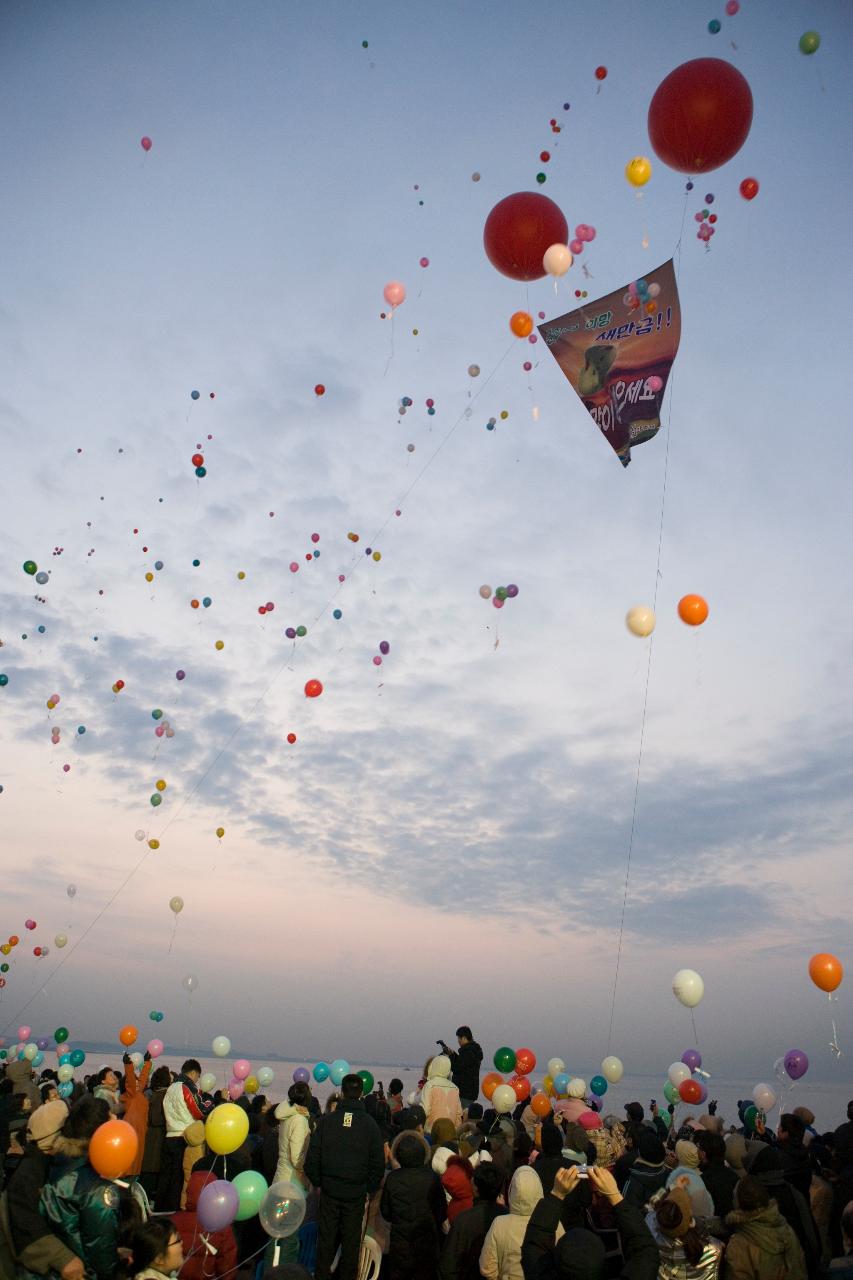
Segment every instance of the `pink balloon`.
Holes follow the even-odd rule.
[[[739,11],[740,7],[739,0],[728,0],[728,1],[725,7],[725,11],[728,16],[735,16]]]
[[[243,1081],[251,1074],[251,1063],[247,1060],[241,1059],[235,1061],[232,1069],[234,1078],[239,1081]]]
[[[654,393],[659,392],[663,386],[663,381],[659,376],[653,375],[647,379],[647,383],[648,389]]]
[[[387,304],[393,308],[395,308],[403,303],[406,297],[406,291],[405,287],[401,282],[395,281],[390,281],[385,286],[383,292],[383,296]]]
[[[583,240],[575,239],[570,242],[569,247],[573,255],[577,256],[578,254],[582,253],[584,246]]]
[[[299,563],[294,561],[290,563],[289,567],[291,572],[294,573],[298,572],[299,568]]]
[[[152,142],[151,138],[147,136],[142,136],[140,144],[144,151],[148,152],[152,147]]]
[[[153,1060],[162,1055],[164,1051],[164,1045],[162,1041],[156,1038],[149,1041],[147,1045],[147,1051]]]
[[[502,599],[495,595],[492,598],[492,603],[494,608],[499,609],[503,608],[505,603],[504,599]]]
[[[382,663],[382,659],[381,656],[377,655],[373,657],[373,664],[379,667]]]
[[[235,1100],[239,1098],[243,1095],[245,1086],[242,1079],[232,1078],[228,1084],[228,1092],[231,1099]]]
[[[155,735],[159,737],[163,736],[165,732],[165,726],[161,725],[157,725],[155,729]]]
[[[20,1042],[27,1042],[31,1035],[31,1027],[24,1025],[18,1028],[18,1037]]]

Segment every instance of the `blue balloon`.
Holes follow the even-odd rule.
[[[32,1064],[33,1068],[39,1067],[44,1061],[44,1052],[38,1051],[35,1056],[32,1060]]]
[[[73,1081],[65,1081],[59,1083],[57,1087],[57,1091],[60,1097],[64,1099],[70,1097],[73,1089]]]
[[[339,620],[342,616],[342,611],[339,609],[335,609],[333,612],[333,617]]]
[[[327,1063],[320,1061],[313,1067],[313,1077],[316,1082],[321,1083],[328,1079],[330,1073],[330,1069]]]
[[[71,1063],[71,1053],[63,1053],[59,1059],[59,1065],[65,1065]]]
[[[603,1076],[597,1075],[590,1080],[590,1091],[597,1096],[602,1096],[607,1092],[608,1086],[607,1080]]]
[[[569,1083],[569,1077],[567,1073],[563,1072],[554,1077],[553,1082],[554,1091],[558,1093],[566,1093]]]
[[[336,1086],[340,1085],[344,1077],[350,1073],[350,1064],[345,1060],[334,1060],[331,1066],[329,1074],[333,1084]]]
[[[200,397],[200,392],[197,390],[193,390],[191,393],[191,400],[198,400]]]

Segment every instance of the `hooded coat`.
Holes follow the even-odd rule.
[[[143,1065],[138,1078],[132,1062],[124,1063],[124,1086],[121,1096],[121,1101],[124,1107],[123,1119],[132,1126],[137,1135],[138,1149],[132,1165],[127,1171],[127,1176],[136,1176],[141,1172],[142,1168],[148,1122],[149,1100],[145,1093],[153,1062],[149,1059]]]
[[[728,1243],[726,1253],[726,1280],[806,1280],[807,1273],[802,1249],[792,1229],[779,1212],[777,1207],[773,1202],[765,1208],[748,1212],[736,1210],[727,1216],[726,1223],[733,1233]]]
[[[118,1193],[111,1182],[101,1177],[88,1162],[88,1141],[60,1138],[53,1166],[41,1194],[41,1211],[54,1233],[85,1265],[87,1272],[101,1280],[112,1280],[118,1266]]]
[[[630,1174],[623,1189],[624,1200],[638,1209],[643,1209],[655,1192],[667,1185],[667,1180],[671,1172],[664,1163],[658,1164],[650,1164],[638,1157],[631,1167]]]
[[[459,1089],[451,1078],[451,1060],[446,1054],[440,1054],[433,1058],[428,1070],[428,1078],[423,1088],[421,1103],[427,1116],[426,1129],[430,1130],[437,1119],[446,1118],[458,1129],[462,1122],[462,1109]]]
[[[426,1164],[396,1168],[387,1175],[382,1193],[380,1211],[382,1216],[390,1226],[389,1264],[392,1276],[420,1277],[429,1280],[434,1276],[438,1257],[441,1225],[446,1217],[446,1200],[437,1174]]]
[[[701,1256],[695,1264],[688,1262],[682,1241],[668,1235],[661,1230],[653,1210],[646,1216],[646,1223],[658,1247],[660,1254],[660,1261],[658,1273],[659,1280],[717,1280],[723,1255],[723,1244],[712,1236],[707,1239]]]
[[[275,1112],[275,1119],[279,1121],[278,1140],[278,1156],[273,1182],[289,1181],[302,1186],[305,1181],[303,1170],[310,1134],[308,1118],[306,1109],[286,1101],[278,1105]]]
[[[543,1196],[542,1183],[534,1169],[523,1165],[514,1172],[509,1189],[509,1214],[494,1219],[485,1238],[479,1261],[481,1275],[487,1280],[524,1280],[521,1259],[521,1250],[528,1224],[534,1210]]]
[[[231,1226],[217,1232],[203,1232],[206,1238],[217,1252],[212,1254],[202,1243],[202,1232],[197,1219],[198,1200],[204,1187],[215,1180],[215,1174],[195,1171],[190,1177],[186,1193],[186,1209],[171,1215],[172,1221],[181,1238],[185,1260],[180,1271],[181,1280],[206,1280],[213,1277],[223,1277],[237,1267],[237,1243]]]
[[[11,1081],[13,1085],[13,1093],[23,1093],[30,1099],[34,1110],[41,1104],[41,1098],[38,1087],[33,1077],[31,1062],[25,1059],[19,1059],[9,1063],[6,1067],[6,1079]]]
[[[496,1217],[506,1215],[507,1209],[493,1201],[477,1200],[472,1208],[460,1213],[452,1223],[441,1254],[439,1269],[440,1280],[480,1280],[479,1258],[488,1231]]]
[[[785,1180],[780,1159],[777,1149],[765,1145],[755,1154],[754,1150],[747,1154],[747,1171],[765,1186],[782,1216],[794,1231],[805,1256],[806,1272],[809,1276],[817,1275],[820,1267],[821,1247],[818,1233],[808,1201]]]
[[[448,1199],[447,1215],[448,1221],[452,1224],[461,1213],[472,1208],[474,1203],[473,1182],[473,1167],[467,1159],[459,1156],[450,1156],[445,1171],[441,1179],[441,1183]]]
[[[547,1196],[535,1209],[524,1240],[522,1256],[525,1280],[562,1280],[563,1276],[576,1280],[598,1280],[602,1274],[613,1275],[611,1271],[605,1271],[605,1247],[598,1235],[588,1229],[572,1226],[559,1240],[560,1220],[568,1213],[569,1221],[578,1220],[572,1206],[575,1192],[562,1201],[552,1195]],[[639,1211],[622,1200],[612,1206],[621,1244],[622,1264],[618,1274],[621,1280],[657,1280],[660,1252]]]

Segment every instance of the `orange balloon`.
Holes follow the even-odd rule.
[[[704,598],[696,594],[687,594],[678,603],[678,615],[684,623],[691,626],[699,626],[705,622],[709,613],[709,607]]]
[[[511,316],[509,324],[514,335],[520,338],[526,338],[532,333],[534,325],[533,318],[528,312],[522,311],[518,311]]]
[[[541,1119],[551,1113],[551,1102],[545,1093],[539,1093],[534,1096],[530,1105],[535,1115]]]
[[[844,973],[842,964],[836,957],[829,953],[819,953],[811,957],[809,964],[809,975],[814,984],[824,992],[831,993],[839,987],[843,979]]]
[[[513,1075],[508,1082],[515,1093],[516,1097],[519,1102],[525,1101],[529,1098],[531,1089],[530,1082],[526,1076]]]
[[[491,1072],[486,1075],[482,1081],[481,1088],[483,1095],[490,1101],[495,1090],[498,1086],[504,1082],[502,1076],[496,1072]]]
[[[118,1037],[121,1044],[127,1047],[131,1046],[136,1040],[138,1036],[138,1031],[136,1027],[129,1024],[121,1028]]]
[[[97,1128],[90,1141],[88,1154],[90,1163],[102,1177],[110,1179],[120,1177],[130,1169],[138,1153],[139,1140],[136,1131],[128,1122],[120,1119],[111,1119]]]

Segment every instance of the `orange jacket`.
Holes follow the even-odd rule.
[[[138,1175],[141,1171],[148,1120],[149,1101],[144,1091],[151,1072],[152,1060],[143,1063],[138,1079],[131,1061],[124,1064],[124,1088],[121,1095],[121,1101],[124,1107],[123,1117],[135,1130],[138,1140],[138,1150],[132,1166],[127,1171],[128,1175]]]

